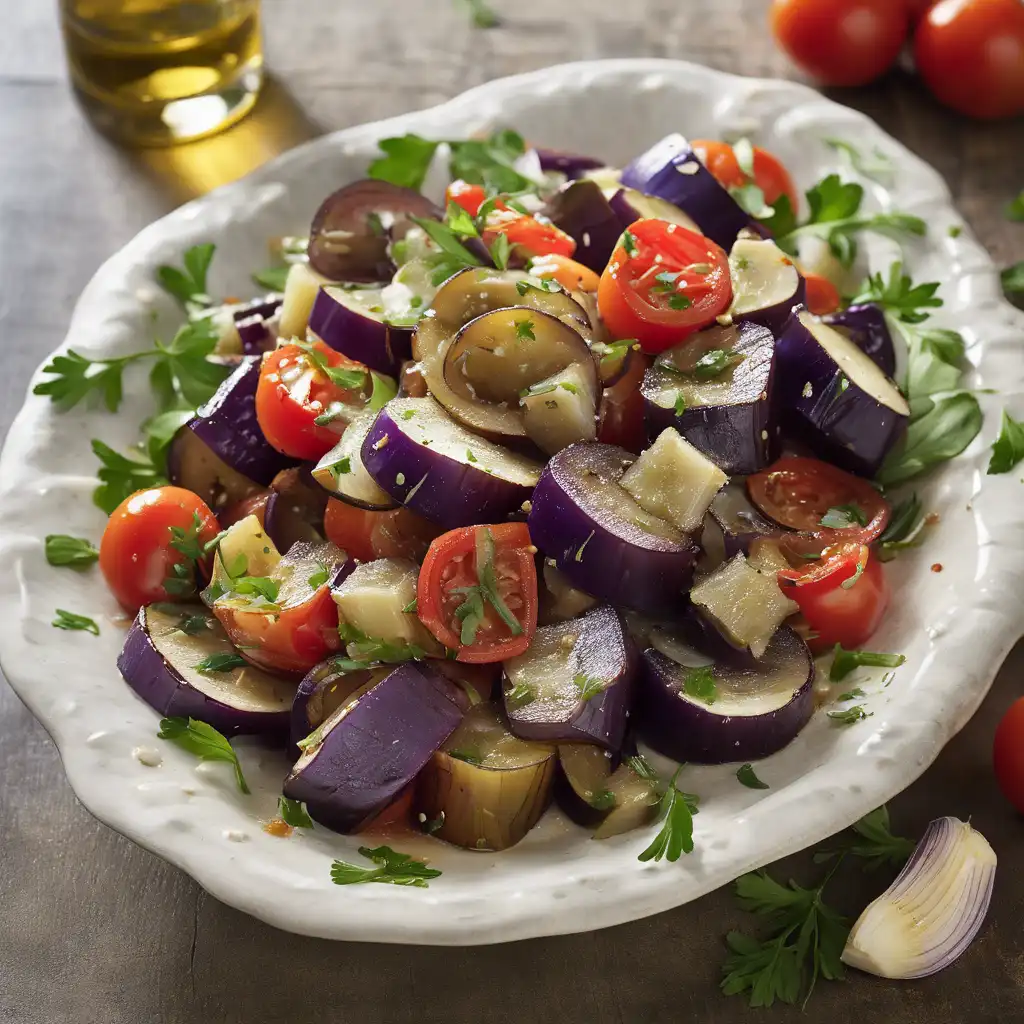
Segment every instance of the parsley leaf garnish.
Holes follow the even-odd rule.
[[[503,270],[507,269],[509,261],[511,249],[511,245],[508,237],[506,233],[500,231],[496,233],[493,241],[490,246],[489,253],[494,264],[498,270]]]
[[[279,799],[278,810],[279,815],[286,824],[295,828],[313,828],[313,822],[306,809],[305,805],[301,802],[282,795]]]
[[[866,712],[862,705],[856,705],[840,711],[829,711],[826,716],[830,719],[845,725],[853,724],[873,716],[873,713]]]
[[[718,692],[713,673],[713,666],[708,665],[688,669],[682,683],[682,689],[685,694],[707,704],[713,704],[717,698]]]
[[[422,862],[415,860],[409,855],[395,851],[385,845],[377,848],[359,847],[359,854],[374,863],[376,867],[368,868],[350,864],[339,860],[333,862],[331,868],[331,878],[334,883],[340,885],[376,882],[424,888],[428,888],[428,880],[440,877],[441,871],[429,868]]]
[[[1024,458],[1024,423],[1017,421],[1004,409],[1003,411],[999,435],[992,446],[992,452],[986,474],[993,475],[1011,472]]]
[[[252,274],[252,278],[255,283],[270,292],[283,293],[285,289],[288,276],[292,265],[285,265],[266,268]]]
[[[183,268],[162,265],[157,268],[156,278],[161,287],[178,300],[190,315],[210,305],[211,301],[207,287],[207,273],[215,251],[215,244],[205,243],[190,248],[183,254]]]
[[[48,535],[45,539],[45,555],[48,563],[53,566],[60,567],[69,567],[79,570],[86,569],[96,562],[99,556],[99,551],[87,539],[64,535]]]
[[[876,147],[869,156],[862,155],[856,147],[847,141],[836,138],[825,138],[821,140],[838,152],[843,153],[848,159],[851,166],[856,172],[874,180],[884,181],[890,179],[892,172],[892,160]]]
[[[533,321],[526,319],[517,321],[516,320],[515,327],[516,336],[518,340],[536,340]]]
[[[922,502],[914,492],[910,497],[894,505],[889,524],[880,536],[877,547],[879,558],[884,561],[891,560],[901,551],[919,546],[924,541],[924,533],[927,521],[923,514]]]
[[[425,651],[416,645],[401,641],[389,641],[382,638],[370,636],[357,627],[342,621],[339,625],[339,633],[346,646],[347,659],[335,659],[339,668],[365,668],[368,663],[396,664],[412,660],[422,659],[425,655]]]
[[[887,806],[883,805],[868,813],[850,827],[862,841],[854,840],[846,844],[841,851],[823,852],[815,855],[814,860],[818,863],[827,860],[841,852],[848,853],[864,861],[863,867],[865,871],[872,871],[884,866],[899,869],[907,862],[915,847],[915,841],[892,834]]]
[[[54,619],[50,625],[60,629],[72,631],[85,631],[97,636],[101,635],[98,624],[91,618],[62,609],[58,608]]]
[[[314,590],[318,589],[326,583],[330,578],[332,569],[323,563],[318,562],[318,569],[309,577],[307,582],[309,587]]]
[[[582,672],[575,675],[573,681],[579,692],[579,697],[581,701],[587,701],[601,693],[608,687],[608,681],[595,676],[590,676]]]
[[[929,315],[924,309],[942,307],[943,301],[935,295],[939,287],[938,281],[915,285],[910,277],[903,272],[902,262],[896,261],[891,265],[887,279],[880,273],[869,276],[860,293],[851,300],[851,305],[867,303],[873,303],[892,313],[905,323],[916,324],[923,322]]]
[[[1009,219],[1016,221],[1024,221],[1024,189],[1010,203],[1007,208],[1007,215]]]
[[[759,779],[752,765],[748,763],[741,766],[736,773],[736,777],[741,784],[748,788],[761,790],[770,789],[769,785]]]
[[[494,566],[495,542],[490,529],[483,527],[476,530],[476,569],[478,585],[456,588],[452,591],[463,596],[463,603],[454,611],[461,624],[460,643],[466,647],[475,642],[476,634],[486,619],[485,602],[491,606],[514,636],[520,635],[524,629],[508,607],[499,591]]]
[[[91,443],[93,451],[102,464],[97,474],[101,482],[94,492],[93,502],[108,515],[112,514],[119,504],[135,491],[161,486],[167,483],[166,478],[146,456],[130,457],[120,454],[101,441],[94,439]]]
[[[386,181],[418,191],[423,183],[439,143],[427,140],[415,134],[408,134],[404,136],[379,140],[378,147],[385,155],[371,163],[367,173],[370,178]]]
[[[332,383],[345,390],[356,390],[362,388],[367,383],[367,371],[333,366],[329,363],[326,354],[316,347],[314,343],[293,339],[291,343],[301,350],[312,367]]]
[[[815,235],[827,241],[832,252],[846,266],[851,266],[856,256],[857,248],[854,236],[861,231],[867,230],[898,238],[907,234],[923,236],[927,229],[925,222],[918,217],[897,212],[870,214],[860,214],[864,193],[862,185],[842,181],[838,174],[830,174],[805,193],[811,211],[806,222],[799,224],[787,196],[780,196],[774,204],[774,213],[761,221],[771,229],[779,247],[792,255],[796,253],[799,237],[806,235]]]
[[[516,707],[521,707],[533,701],[536,696],[535,688],[525,683],[518,683],[504,693],[506,703]]]
[[[467,9],[473,26],[482,29],[487,29],[495,27],[499,24],[499,19],[495,13],[484,0],[460,0]]]
[[[221,761],[233,765],[237,785],[243,794],[250,794],[236,753],[225,736],[207,723],[192,718],[174,717],[164,717],[160,722],[159,738],[171,741],[182,749],[197,756],[201,761]]]
[[[693,852],[693,816],[697,811],[699,801],[697,797],[679,790],[675,784],[683,766],[679,766],[674,774],[660,801],[657,820],[663,820],[663,826],[652,842],[637,858],[642,862],[666,859],[672,862],[677,861],[682,853]]]
[[[1004,269],[1001,273],[1001,281],[1004,294],[1009,301],[1019,308],[1024,309],[1024,260]]]
[[[237,668],[244,668],[248,664],[238,653],[229,652],[209,656],[194,665],[195,669],[204,674],[230,672]]]
[[[805,1006],[819,976],[831,980],[843,978],[844,971],[841,956],[849,930],[849,922],[824,903],[822,893],[835,871],[835,865],[819,886],[808,890],[791,881],[787,888],[762,871],[742,875],[735,883],[736,898],[741,908],[764,917],[769,925],[769,933],[760,940],[740,932],[731,932],[725,937],[730,953],[723,967],[722,990],[726,995],[748,993],[751,1007],[771,1006],[777,1000],[794,1005],[806,987]]]
[[[841,644],[836,644],[833,653],[833,660],[829,674],[830,681],[835,682],[841,681],[858,667],[874,667],[895,668],[905,664],[906,656],[902,654],[882,653],[857,650],[845,650]]]
[[[819,526],[835,529],[844,529],[856,526],[866,526],[868,521],[866,514],[859,506],[853,503],[830,507],[819,521]]]

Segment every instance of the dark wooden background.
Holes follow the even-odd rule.
[[[645,1024],[796,1018],[797,1010],[754,1011],[717,991],[723,932],[747,924],[727,889],[666,914],[602,932],[485,948],[441,949],[327,943],[278,932],[207,897],[191,879],[94,821],[74,799],[51,741],[5,684],[0,683],[0,1021],[27,1024],[368,1021],[378,1024],[557,1022],[564,1024]],[[572,59],[646,55],[684,58],[747,75],[795,76],[764,27],[767,0],[583,0],[564,6],[545,0],[496,1],[504,25],[490,32],[473,31],[460,5],[449,0],[264,0],[267,56],[273,79],[254,117],[224,136],[177,150],[145,154],[122,152],[94,134],[73,103],[66,83],[53,0],[0,0],[0,328],[4,366],[0,379],[0,428],[5,429],[20,404],[29,373],[64,336],[74,301],[99,264],[147,223],[192,196],[233,178],[314,134],[432,104],[486,79]],[[844,1024],[963,1022],[991,1024],[1024,1020],[1024,827],[996,792],[990,769],[991,734],[1003,710],[1023,690],[1024,647],[1017,646],[980,712],[927,773],[891,805],[895,828],[913,836],[935,815],[967,815],[990,838],[1000,858],[995,900],[982,936],[958,964],[933,980],[899,984],[860,976],[820,986],[801,1019]],[[975,125],[943,112],[907,75],[897,73],[876,86],[835,97],[868,113],[945,175],[967,220],[1001,263],[1024,258],[1024,227],[1004,220],[1004,205],[1023,185],[1024,123]],[[854,912],[889,879],[864,879],[855,870],[832,886],[837,904]],[[813,877],[806,853],[775,867],[780,876]]]

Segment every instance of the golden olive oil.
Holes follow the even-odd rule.
[[[142,145],[166,145],[207,136],[237,121],[252,108],[262,81],[262,58],[258,0],[61,0],[63,29],[74,88],[86,110],[101,129],[121,139]]]

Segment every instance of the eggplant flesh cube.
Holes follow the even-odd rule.
[[[384,558],[362,564],[356,567],[340,585],[332,590],[332,596],[344,621],[368,635],[395,644],[412,644],[432,652],[438,649],[438,645],[414,613],[405,610],[415,601],[417,592],[418,566],[410,560],[401,558]]]
[[[905,398],[872,358],[848,338],[803,309],[794,312],[778,341],[780,403],[794,438],[804,441],[834,464],[855,473],[872,478],[907,426],[910,410]]]
[[[748,648],[756,658],[763,654],[777,629],[787,617],[798,610],[798,606],[783,595],[777,581],[777,568],[766,567],[766,571],[759,571],[741,552],[692,588],[689,597],[701,614],[720,630],[729,642],[740,648]]]
[[[704,516],[714,497],[729,479],[720,469],[680,436],[671,426],[662,432],[651,447],[645,450],[622,477],[621,486],[647,511],[671,523],[684,533],[693,533],[701,526]]]
[[[577,441],[595,440],[597,433],[596,418],[597,390],[593,373],[574,363],[528,389],[520,400],[523,410],[523,423],[528,437],[545,453],[553,455]]]

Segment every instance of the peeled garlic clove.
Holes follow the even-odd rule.
[[[926,977],[948,966],[965,951],[978,932],[987,912],[993,887],[996,856],[987,840],[967,823],[949,816],[931,822],[912,856],[892,886],[865,909],[852,928],[841,959],[854,968],[886,978],[907,979]]]

